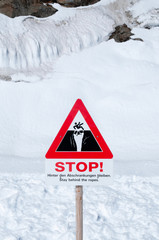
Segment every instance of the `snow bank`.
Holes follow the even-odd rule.
[[[55,6],[59,11],[54,15],[45,19],[38,19],[34,17],[20,17],[13,19],[7,17],[0,14],[1,27],[0,32],[0,68],[24,69],[32,67],[36,67],[43,63],[50,61],[64,54],[69,54],[72,52],[77,52],[81,50],[95,45],[107,39],[114,26],[128,21],[125,11],[125,9],[129,6],[128,1],[118,0],[116,2],[110,1],[105,1],[92,6],[71,9],[62,7],[56,3]]]
[[[146,26],[150,28],[153,27],[159,27],[159,1],[153,0],[152,1],[146,0],[140,0],[130,8],[130,10],[133,16],[133,18],[137,20],[138,24],[140,24],[141,27],[146,27]]]
[[[135,16],[137,17],[138,16],[148,12],[154,9],[155,9],[159,8],[159,1],[154,0],[148,1],[150,0],[139,0],[135,2],[137,3],[135,4],[134,4],[132,8],[134,15]]]
[[[81,10],[80,9],[76,11],[76,15],[71,18],[64,19],[60,21],[55,21],[53,17],[44,20],[38,19],[31,17],[26,18],[10,19],[7,17],[0,15],[2,27],[0,31],[0,68],[8,67],[16,69],[24,69],[30,67],[35,67],[40,65],[40,64],[62,55],[63,54],[68,54],[72,52],[76,52],[88,47],[92,46],[100,42],[104,39],[108,37],[108,34],[112,31],[114,22],[111,17],[106,14],[106,9],[103,7]]]

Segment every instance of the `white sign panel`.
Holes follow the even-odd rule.
[[[83,160],[71,159],[66,160],[58,159],[47,159],[46,162],[46,181],[48,184],[61,185],[93,185],[100,185],[111,184],[113,180],[113,160],[111,159],[102,159],[104,160],[98,159],[94,160],[82,159]]]

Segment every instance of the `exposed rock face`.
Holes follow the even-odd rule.
[[[131,33],[131,29],[125,24],[122,25],[120,25],[116,27],[114,32],[110,35],[109,40],[112,39],[113,39],[117,42],[125,42],[131,39],[134,40],[138,41],[142,41],[143,43],[143,39],[139,38],[132,38],[130,37],[134,35],[135,34]]]
[[[56,0],[56,2],[67,7],[72,7],[85,6],[93,4],[101,0]]]
[[[0,0],[0,13],[2,13],[8,16],[13,18],[19,16],[32,15],[38,17],[45,17],[50,16],[56,12],[57,10],[55,9],[51,6],[47,4],[48,5],[44,5],[40,0]],[[48,2],[50,1],[46,1],[44,2]]]
[[[131,33],[131,29],[125,24],[121,25],[116,27],[114,32],[113,32],[109,38],[109,39],[113,39],[117,42],[124,42],[130,40],[130,37],[133,35],[135,35]]]
[[[38,17],[47,17],[53,15],[57,10],[47,3],[55,3],[55,2],[67,7],[71,7],[86,6],[97,2],[100,0],[0,0],[0,13],[1,13],[13,18],[18,16],[22,16],[31,15]],[[46,3],[45,5],[42,3]]]

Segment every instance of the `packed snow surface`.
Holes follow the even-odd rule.
[[[51,239],[56,240],[75,240],[75,189],[72,187],[46,187],[43,175],[1,175],[0,180],[0,232],[0,240],[47,240]],[[117,176],[113,185],[108,187],[84,187],[84,239],[95,240],[157,240],[159,235],[159,177],[143,178],[139,177]]]
[[[68,9],[56,5],[59,11],[54,15],[46,19],[39,19],[31,17],[20,17],[13,19],[0,15],[0,170],[0,240],[75,240],[75,192],[73,187],[46,186],[44,178],[45,164],[44,156],[58,132],[76,100],[81,98],[112,152],[114,156],[114,164],[115,180],[113,185],[100,187],[84,187],[84,240],[159,240],[159,106],[159,30],[158,1],[138,0],[131,1],[119,0],[115,1],[103,0],[93,6]],[[126,23],[133,28],[134,35],[130,41],[123,43],[117,43],[113,40],[107,40],[115,25]],[[141,38],[143,42],[132,39]]]

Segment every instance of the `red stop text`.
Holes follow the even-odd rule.
[[[72,172],[76,170],[79,172],[83,172],[87,171],[92,172],[94,171],[92,170],[99,169],[100,172],[103,172],[103,162],[97,163],[99,162],[86,162],[88,163],[84,162],[65,162],[59,161],[61,162],[56,162],[55,165],[55,171],[58,172],[62,172],[66,171],[68,172]]]

